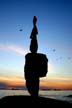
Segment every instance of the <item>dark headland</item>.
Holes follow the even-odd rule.
[[[65,101],[63,101],[52,99],[42,97],[38,97],[24,96],[7,96],[1,99],[0,100],[0,108],[4,108],[2,107],[9,108],[26,108],[31,107],[29,108],[34,107],[32,108],[36,107],[35,108],[43,107],[46,108],[44,107],[51,108],[72,108],[72,104]]]

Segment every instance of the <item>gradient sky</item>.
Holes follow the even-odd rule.
[[[47,55],[49,61],[48,64],[48,73],[46,77],[41,79],[41,85],[55,88],[72,89],[72,1],[70,0],[0,0],[0,87],[5,86],[5,84],[15,85],[24,85],[24,72],[25,54],[29,52],[30,38],[29,39],[30,35],[33,25],[32,24],[32,19],[34,15],[36,15],[38,20],[37,22],[38,34],[38,43],[39,47],[38,51],[39,53],[43,53]],[[23,31],[20,31],[18,30],[23,29]]]

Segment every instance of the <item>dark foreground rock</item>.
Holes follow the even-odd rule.
[[[29,108],[33,107],[32,108],[36,107],[34,108],[44,107],[45,108],[45,107],[49,108],[53,108],[51,107],[56,108],[72,108],[72,104],[71,104],[67,102],[53,99],[46,98],[42,97],[38,97],[24,96],[6,96],[8,97],[3,97],[5,98],[0,99],[0,108],[26,108],[31,107]]]

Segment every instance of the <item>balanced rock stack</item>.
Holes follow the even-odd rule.
[[[39,33],[38,32],[36,25],[37,20],[36,16],[34,16],[33,21],[33,27],[30,37],[31,41],[30,46],[30,52],[32,53],[27,53],[25,56],[25,65],[24,70],[25,74],[25,78],[35,77],[36,79],[36,77],[40,78],[41,77],[45,77],[48,71],[48,60],[45,54],[37,53],[38,47],[37,36],[35,36]]]

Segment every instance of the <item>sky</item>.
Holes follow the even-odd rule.
[[[30,34],[33,26],[32,21],[34,15],[37,16],[37,23],[38,33],[37,37],[38,41],[38,53],[41,53],[46,54],[46,55],[48,59],[48,71],[46,77],[40,78],[40,86],[57,89],[72,89],[72,1],[70,0],[0,0],[0,88],[4,87],[19,86],[24,86],[25,84],[24,73],[25,55],[29,52],[30,38]],[[20,30],[21,28],[22,30],[22,31]]]

